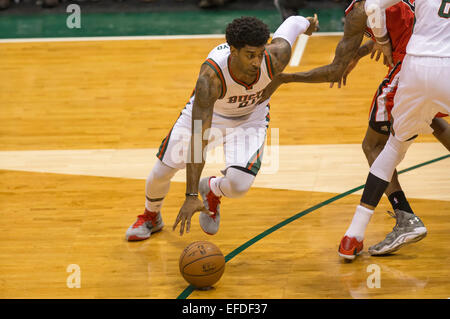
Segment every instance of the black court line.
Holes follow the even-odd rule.
[[[229,261],[237,255],[249,247],[273,232],[302,217],[309,213],[314,211],[324,206],[328,205],[337,200],[347,196],[359,190],[364,188],[365,184],[363,184],[350,190],[335,196],[324,201],[301,212],[296,214],[289,218],[270,228],[241,245],[225,256],[225,262]],[[402,174],[421,167],[443,160],[450,157],[450,154],[448,154],[423,163],[418,164],[402,170],[397,173]],[[176,298],[179,299],[186,299],[195,289],[191,284]]]

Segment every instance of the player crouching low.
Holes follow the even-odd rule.
[[[190,230],[191,217],[195,212],[200,211],[200,226],[208,235],[217,233],[220,221],[220,200],[222,196],[233,198],[241,197],[249,190],[260,168],[269,119],[269,98],[261,102],[262,92],[275,75],[283,71],[291,58],[291,47],[299,35],[303,33],[310,35],[318,28],[317,16],[305,18],[300,16],[291,16],[276,31],[270,44],[266,46],[270,33],[268,27],[261,21],[252,17],[244,17],[236,19],[226,27],[226,42],[218,46],[211,51],[201,68],[194,92],[172,129],[162,143],[157,155],[158,159],[146,182],[146,194],[145,211],[126,232],[126,240],[133,241],[148,239],[152,233],[161,230],[164,225],[160,213],[163,200],[169,191],[170,181],[178,170],[186,168],[186,197],[173,226],[173,231],[180,223],[180,235]],[[226,166],[223,172],[225,176],[200,178],[205,162],[204,151],[207,146],[209,150],[218,143],[208,143],[208,135],[212,128],[221,134],[225,156]],[[199,193],[203,200],[198,198]]]

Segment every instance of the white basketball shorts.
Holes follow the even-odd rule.
[[[259,105],[253,112],[247,115],[236,117],[227,117],[214,113],[212,121],[207,149],[209,151],[220,145],[223,145],[226,168],[233,166],[237,166],[243,168],[251,174],[256,175],[260,169],[266,135],[270,118],[269,111],[269,105]],[[162,142],[157,156],[163,163],[173,168],[180,169],[184,169],[188,159],[192,132],[191,128],[192,124],[192,112],[190,107],[186,107],[181,113],[178,119],[166,137]]]
[[[397,92],[394,98],[394,106],[392,110],[393,124],[393,131],[398,140],[405,141],[419,134],[428,134],[433,132],[430,126],[433,119],[438,113],[450,114],[450,58],[428,57],[423,57],[406,55],[400,73],[400,79]]]

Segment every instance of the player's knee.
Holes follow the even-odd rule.
[[[362,149],[367,158],[369,158],[369,157],[372,153],[373,148],[373,144],[366,138],[365,138],[362,143]]]
[[[150,173],[149,178],[150,179],[156,182],[162,181],[171,180],[172,178],[178,170],[174,168],[172,168],[159,161],[158,160]]]
[[[408,141],[402,141],[398,140],[395,136],[391,135],[386,145],[386,147],[390,149],[390,151],[396,158],[397,165],[402,161],[409,147],[412,143],[414,139],[412,139]]]
[[[229,197],[237,198],[245,195],[248,191],[252,185],[254,180],[255,176],[245,172],[232,169],[227,172],[227,179],[229,179],[231,193]]]
[[[238,198],[243,196],[247,193],[251,186],[241,185],[238,184],[233,186],[233,198]]]
[[[363,140],[362,144],[362,148],[365,155],[369,162],[375,160],[378,155],[380,154],[383,149],[385,145],[385,141],[384,140],[382,141],[377,139],[371,138],[367,138],[367,137]]]

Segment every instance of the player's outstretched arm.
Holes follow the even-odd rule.
[[[331,64],[305,72],[296,73],[286,77],[287,82],[306,82],[310,83],[333,82],[337,82],[341,79],[344,72],[350,62],[355,56],[361,44],[366,26],[367,17],[363,6],[357,3],[354,8],[346,17],[344,28],[344,35],[336,47],[335,56]]]
[[[347,78],[349,74],[356,66],[360,59],[369,54],[370,53],[372,53],[371,58],[373,58],[376,52],[377,52],[374,41],[370,39],[364,44],[359,48],[356,54],[350,62],[347,67],[343,74],[342,78],[343,84],[345,87],[347,80]],[[380,59],[381,51],[378,51],[378,55],[376,59],[377,62]],[[341,82],[338,83],[340,89]],[[332,87],[334,83],[331,83],[331,87]]]
[[[347,67],[359,48],[363,38],[366,25],[367,17],[363,5],[356,3],[353,10],[347,15],[344,28],[344,34],[337,46],[335,53],[335,57],[331,64],[313,69],[309,71],[288,74],[284,73],[278,74],[266,88],[261,99],[262,100],[269,98],[281,84],[293,82],[319,83],[328,82],[339,82],[341,79]]]
[[[205,133],[211,126],[213,113],[214,104],[221,94],[221,82],[213,70],[208,65],[204,64],[201,69],[196,85],[195,92],[195,96],[192,113],[192,133],[190,147],[190,157],[186,166],[186,198],[184,203],[180,210],[173,227],[174,231],[180,222],[180,235],[182,235],[186,226],[186,232],[189,232],[191,219],[192,215],[199,210],[209,214],[208,210],[206,210],[202,202],[198,197],[198,190],[199,180],[205,163],[204,150],[208,143],[208,139]]]

